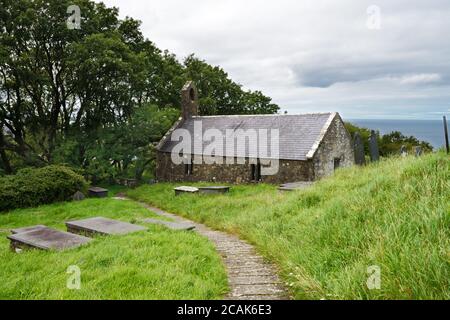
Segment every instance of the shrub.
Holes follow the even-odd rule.
[[[68,200],[77,190],[86,191],[87,184],[83,177],[77,174],[67,167],[53,165],[41,168],[28,168],[20,170],[16,175],[0,177],[0,212],[17,208],[30,207],[60,201]]]

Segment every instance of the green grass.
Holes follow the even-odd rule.
[[[123,236],[100,236],[86,246],[61,252],[49,252],[36,250],[24,251],[19,254],[10,252],[6,229],[41,224],[65,231],[64,221],[96,216],[103,216],[129,222],[134,222],[143,217],[153,217],[152,213],[132,201],[122,201],[109,199],[89,199],[81,202],[61,203],[30,209],[23,209],[0,214],[0,272],[0,299],[218,299],[228,290],[226,274],[220,258],[209,241],[193,232],[171,231],[161,226],[147,225],[149,230]],[[66,272],[70,265],[77,265],[81,271],[81,290],[69,290],[66,285],[69,276]]]
[[[339,170],[334,177],[322,180],[310,189],[291,193],[279,193],[273,185],[234,186],[229,195],[186,195],[175,197],[172,189],[176,184],[160,184],[152,186],[144,186],[127,192],[129,196],[182,215],[216,228],[238,234],[255,245],[261,253],[278,265],[282,276],[296,298],[322,299],[450,299],[450,159],[443,153],[426,155],[418,159],[413,157],[389,159],[363,168],[357,167]],[[366,284],[368,277],[367,268],[373,265],[379,266],[381,270],[381,289],[369,290]]]

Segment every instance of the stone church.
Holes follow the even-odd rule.
[[[182,116],[166,134],[156,147],[156,180],[174,182],[189,181],[194,182],[202,181],[232,183],[241,183],[262,182],[276,184],[304,181],[313,181],[332,174],[338,167],[347,167],[353,165],[355,161],[351,137],[338,113],[321,113],[290,115],[244,115],[200,116],[198,110],[198,98],[196,88],[192,82],[188,82],[182,89]],[[277,132],[276,139],[267,138],[262,140],[268,142],[269,147],[261,148],[261,135],[246,135],[244,142],[230,148],[219,144],[212,154],[208,150],[207,143],[202,139],[209,129],[226,137],[232,132]],[[180,156],[184,159],[182,164],[173,160],[173,156],[180,151],[177,145],[181,139],[174,138],[174,134],[181,131],[189,136],[189,148],[185,148]],[[276,159],[277,169],[270,174],[263,174],[265,166]],[[270,149],[276,145],[276,156],[259,150]],[[201,133],[196,129],[200,123]]]

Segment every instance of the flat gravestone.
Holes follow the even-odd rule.
[[[83,236],[61,231],[45,227],[34,228],[32,231],[18,233],[7,236],[7,237],[11,242],[11,248],[14,252],[18,249],[28,249],[33,248],[45,250],[61,250],[78,247],[91,241],[91,239]]]
[[[305,189],[313,185],[313,182],[307,181],[302,181],[298,182],[295,182],[283,184],[279,186],[278,190],[283,191],[293,191],[298,190]]]
[[[88,189],[89,195],[90,197],[94,197],[101,198],[107,197],[108,193],[108,190],[103,188],[97,187],[92,187]]]
[[[174,188],[175,194],[176,196],[182,194],[186,193],[190,193],[190,194],[199,192],[199,189],[195,187],[185,186],[180,186],[182,187],[178,187]]]
[[[360,132],[356,132],[354,136],[353,147],[354,145],[355,159],[355,163],[358,165],[365,165],[365,156],[364,145],[360,134],[358,133]]]
[[[370,158],[372,162],[380,161],[379,160],[379,151],[377,139],[377,135],[373,129],[371,132],[371,134],[369,140],[369,144]]]
[[[122,235],[131,233],[139,231],[147,230],[147,228],[142,226],[111,219],[100,217],[95,217],[82,220],[66,222],[67,230],[70,232],[90,236],[97,234],[104,235]]]
[[[198,188],[200,193],[209,194],[221,194],[228,193],[230,189],[230,187],[226,186],[209,186],[205,187],[200,187]]]
[[[21,228],[11,229],[11,233],[14,234],[29,232],[31,231],[43,229],[48,229],[48,227],[44,225],[37,225],[33,226],[25,227]]]
[[[150,218],[140,220],[146,223],[156,224],[163,225],[171,229],[176,230],[191,230],[195,229],[195,225],[187,223],[180,223],[167,221],[154,219]]]

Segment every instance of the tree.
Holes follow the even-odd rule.
[[[118,19],[118,10],[89,0],[0,0],[0,166],[3,172],[10,173],[24,166],[39,166],[55,163],[68,163],[88,171],[95,167],[106,175],[112,176],[127,171],[128,163],[141,168],[135,174],[140,177],[147,166],[151,148],[147,142],[139,141],[139,147],[119,135],[129,130],[136,137],[137,133],[131,129],[142,116],[141,112],[149,114],[148,105],[156,105],[158,109],[151,112],[161,123],[151,120],[152,130],[162,135],[160,129],[166,126],[166,111],[172,115],[174,109],[180,109],[180,90],[187,79],[193,79],[199,87],[203,114],[275,113],[279,108],[259,91],[243,91],[241,86],[232,81],[220,67],[213,67],[193,56],[188,57],[184,63],[180,63],[175,56],[167,51],[162,52],[149,40],[144,37],[140,29],[140,22],[131,18]],[[81,29],[71,29],[67,27],[67,8],[72,4],[79,5],[81,13]],[[148,148],[137,154],[131,152],[129,146]]]

